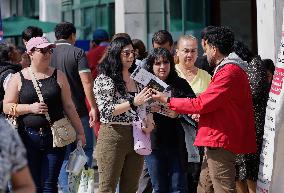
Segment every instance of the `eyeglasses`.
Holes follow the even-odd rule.
[[[189,53],[193,54],[197,53],[197,48],[192,48],[194,49],[184,49],[180,51],[184,54],[188,54]]]
[[[49,53],[49,54],[53,53],[53,48],[49,48],[48,47],[44,48],[35,48],[35,51],[39,52],[43,54]]]
[[[136,54],[137,53],[133,50],[123,50],[122,52],[121,50],[121,54],[125,57],[129,57],[132,53],[134,57]]]

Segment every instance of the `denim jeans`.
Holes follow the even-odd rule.
[[[95,142],[96,142],[95,139],[94,135],[93,130],[89,125],[89,116],[83,116],[85,117],[80,117],[84,129],[86,140],[86,145],[84,148],[85,153],[88,158],[88,163],[87,161],[88,167],[90,167],[92,166],[93,158],[93,150]],[[68,172],[66,172],[66,165],[67,165],[70,153],[76,148],[76,144],[74,143],[69,145],[68,144],[62,167],[61,168],[59,178],[59,185],[61,189],[62,193],[67,193],[68,189]]]
[[[153,187],[154,193],[186,193],[185,178],[185,173],[183,170],[180,152],[178,149],[172,149],[168,148],[166,149],[153,150],[151,154],[145,157],[148,169]]]
[[[57,147],[53,148],[52,134],[51,130],[43,133],[44,134],[39,134],[38,130],[31,128],[26,128],[19,132],[27,151],[27,156],[29,168],[34,181],[36,186],[37,193],[51,193],[58,192],[57,184],[58,180],[59,173],[63,162],[66,149],[66,147]]]

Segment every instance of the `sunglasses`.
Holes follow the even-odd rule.
[[[128,51],[121,51],[121,54],[126,57],[129,57],[132,53],[134,57],[135,55],[136,54],[134,50],[130,50]]]
[[[45,47],[47,48],[35,48],[35,51],[39,52],[43,54],[50,53],[50,54],[53,53],[53,48]]]

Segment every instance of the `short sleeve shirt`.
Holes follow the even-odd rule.
[[[72,45],[65,40],[60,40],[55,42],[56,46],[52,55],[50,64],[51,66],[64,72],[67,77],[70,87],[73,102],[74,102],[77,111],[80,117],[88,115],[88,112],[85,103],[85,94],[79,73],[91,72],[88,63],[86,55],[83,50]]]
[[[211,75],[209,74],[205,71],[201,69],[198,69],[197,74],[191,82],[189,82],[186,78],[184,74],[178,65],[175,66],[177,72],[180,77],[186,80],[187,80],[188,84],[190,85],[194,92],[197,96],[199,95],[206,90],[208,86],[211,81]]]
[[[0,193],[4,193],[8,182],[11,177],[11,174],[20,170],[27,166],[26,153],[26,151],[22,142],[16,130],[14,130],[4,118],[3,116],[0,116],[0,170]]]

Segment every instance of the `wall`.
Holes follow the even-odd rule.
[[[273,60],[275,63],[278,53],[278,51],[280,44],[281,37],[282,19],[283,12],[282,11],[284,7],[284,1],[282,0],[257,0],[257,28],[258,34],[257,32],[258,38],[258,53],[263,59],[265,58],[269,58]]]
[[[146,12],[146,0],[116,0],[115,3],[115,32],[118,33],[124,32],[128,33],[131,37],[132,39],[136,38],[140,39],[146,44],[147,39],[146,35],[147,33]]]
[[[55,0],[40,0],[39,3],[39,20],[44,21],[46,21],[58,23],[61,21],[61,1]],[[54,42],[56,39],[53,31],[49,33],[46,33],[43,35],[49,39],[49,41]]]

